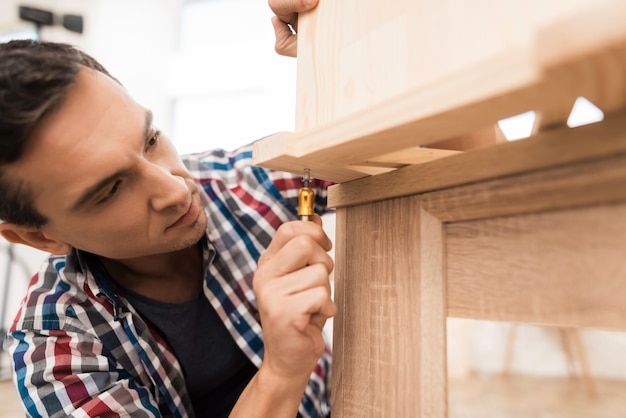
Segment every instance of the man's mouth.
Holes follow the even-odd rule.
[[[178,220],[168,227],[168,229],[180,227],[186,227],[192,225],[196,222],[200,211],[200,207],[197,203],[195,199],[192,197],[190,205],[186,212],[181,216]]]

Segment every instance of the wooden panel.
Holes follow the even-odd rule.
[[[304,167],[311,168],[313,177],[339,182],[365,177],[363,174],[337,173],[337,169],[346,170],[352,164],[359,164],[374,157],[415,146],[459,136],[478,130],[503,118],[527,111],[529,106],[528,101],[536,101],[532,94],[525,94],[526,101],[508,100],[498,100],[499,94],[537,83],[537,71],[529,61],[530,51],[511,51],[497,61],[464,73],[452,79],[433,84],[424,89],[408,91],[390,101],[363,110],[326,124],[321,127],[294,133],[285,142],[276,140],[271,136],[256,142],[254,152],[254,164],[273,169],[300,173]],[[506,78],[498,78],[499,74],[506,74]]]
[[[329,192],[329,207],[339,207],[429,191],[537,170],[544,168],[620,154],[626,152],[626,112],[605,115],[605,120],[601,123],[573,128],[565,128],[548,131],[532,138],[471,151],[422,164],[403,168],[390,173],[365,178],[332,187]]]
[[[626,243],[626,204],[617,204],[571,210],[453,223],[446,225],[447,272],[448,276],[448,315],[453,316],[481,319],[605,328],[626,329]]]
[[[395,0],[379,1],[344,0],[340,1],[320,1],[320,5],[309,15],[302,16],[299,22],[297,113],[296,131],[318,127],[363,109],[377,105],[403,92],[424,87],[477,66],[503,53],[532,43],[537,29],[592,6],[601,7],[607,1],[569,0],[509,0],[505,1],[483,0],[463,1],[449,0]]]
[[[562,24],[555,24],[545,31],[538,31],[532,42],[524,42],[462,71],[440,76],[419,87],[405,86],[401,89],[375,83],[370,87],[386,92],[398,90],[390,96],[340,116],[335,115],[298,127],[295,135],[290,137],[287,144],[269,139],[260,140],[274,142],[262,152],[255,149],[255,162],[266,167],[299,173],[306,167],[311,168],[313,177],[341,182],[356,179],[368,175],[350,167],[381,155],[418,145],[431,144],[441,140],[468,135],[503,118],[534,109],[542,113],[544,126],[560,121],[578,96],[584,96],[605,111],[613,111],[626,105],[626,26],[620,23],[626,19],[626,9],[621,2],[594,2],[597,11],[591,24],[586,13]],[[333,96],[320,88],[322,76],[335,81],[331,67],[326,73],[321,69],[327,61],[326,57],[309,65],[320,73],[318,79],[308,80],[306,76],[298,79],[298,86],[314,89],[304,95],[309,100],[325,100]],[[594,41],[583,40],[579,37],[563,38],[572,29],[580,26],[585,21],[588,36]],[[540,48],[544,44],[561,46],[562,50],[556,58]],[[375,54],[376,62],[384,62],[385,74],[393,72],[396,67]],[[322,8],[345,7],[350,2],[322,2]],[[409,48],[402,53],[406,56],[419,56],[422,50]],[[316,110],[307,108],[297,112],[315,119]],[[329,21],[342,22],[339,14]],[[319,33],[308,34],[304,28],[304,39]],[[358,100],[358,104],[367,104],[368,100]],[[298,62],[308,60],[301,56]],[[331,90],[341,94],[334,86]],[[499,5],[510,2],[495,2]]]
[[[339,312],[336,322],[333,362],[333,417],[413,417],[420,411],[420,349],[422,328],[420,324],[420,301],[421,297],[419,249],[420,225],[419,198],[410,197],[371,204],[338,211],[338,240],[336,247],[338,263],[335,274],[336,296]],[[434,320],[429,335],[441,335]],[[432,353],[428,357],[440,362],[438,353]],[[428,293],[441,292],[434,285]],[[429,380],[440,381],[434,373]],[[431,399],[439,396],[435,389]],[[439,294],[440,306],[444,296]],[[432,263],[429,271],[436,268]]]

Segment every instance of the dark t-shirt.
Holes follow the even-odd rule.
[[[168,303],[157,301],[124,289],[124,295],[143,317],[163,336],[175,353],[182,367],[193,406],[197,417],[227,417],[242,391],[254,375],[257,369],[239,348],[206,297],[201,293],[192,300],[181,303]]]

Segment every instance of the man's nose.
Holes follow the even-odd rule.
[[[148,183],[146,187],[150,187],[152,191],[150,202],[153,209],[157,211],[161,211],[172,207],[184,205],[188,203],[190,191],[183,177],[173,174],[166,168],[154,165],[148,169]]]

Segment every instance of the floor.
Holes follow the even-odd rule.
[[[450,381],[449,386],[449,418],[612,418],[626,418],[626,381],[615,381],[595,380],[596,394],[591,397],[578,379],[542,379],[519,376],[510,376],[506,382],[497,377],[483,378],[475,377],[461,381]],[[0,381],[0,418],[12,418],[24,416],[12,383]]]
[[[456,418],[622,418],[626,417],[626,380],[605,380],[593,379],[594,392],[590,393],[580,379],[576,378],[542,378],[513,375],[504,380],[498,376],[482,377],[474,376],[464,381],[449,381],[449,418]]]
[[[0,418],[14,418],[19,417],[24,415],[19,399],[13,385],[12,381],[0,381]]]

